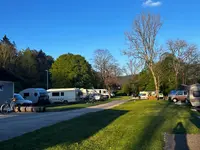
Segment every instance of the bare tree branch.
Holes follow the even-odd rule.
[[[129,49],[124,51],[124,54],[128,56],[138,60],[146,64],[151,72],[151,73],[153,77],[156,90],[156,94],[158,95],[159,91],[159,86],[155,72],[154,67],[153,67],[157,57],[160,49],[156,48],[156,37],[162,25],[161,21],[160,20],[160,16],[158,15],[144,14],[140,14],[134,21],[134,25],[133,23],[132,31],[130,32],[125,33],[125,35],[129,45]]]

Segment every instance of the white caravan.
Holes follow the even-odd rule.
[[[49,103],[49,98],[46,90],[42,88],[27,88],[29,89],[25,89],[18,93],[25,99],[27,99],[32,101],[32,103],[37,104],[45,104]]]
[[[96,93],[100,94],[104,96],[108,96],[109,94],[108,95],[108,90],[106,89],[87,89],[89,94],[93,94]]]
[[[194,84],[190,86],[188,86],[188,93],[187,98],[190,102],[192,106],[197,107],[199,107],[200,105],[200,84]]]
[[[49,89],[47,90],[49,97],[50,104],[51,103],[59,103],[57,102],[61,103],[59,102],[64,103],[70,103],[77,102],[81,100],[82,93],[80,89],[76,88],[61,88],[59,89]]]

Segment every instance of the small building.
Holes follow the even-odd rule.
[[[12,97],[13,99],[14,91],[14,82],[22,80],[13,73],[5,69],[1,68],[0,69],[0,105],[4,103],[6,101],[11,99]]]

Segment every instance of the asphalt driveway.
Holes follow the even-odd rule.
[[[93,106],[86,108],[68,111],[59,112],[55,112],[35,113],[15,113],[7,115],[0,115],[0,141],[7,140],[20,135],[48,126],[62,121],[69,120],[76,117],[89,113],[96,112],[112,108],[128,101],[128,100],[119,101],[121,100],[117,101],[114,101],[104,104]]]

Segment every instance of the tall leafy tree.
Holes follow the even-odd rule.
[[[14,41],[12,44],[10,41],[7,37],[6,34],[0,42],[0,67],[2,67],[11,70],[9,71],[13,71],[15,62],[17,55],[17,51]]]
[[[53,87],[58,88],[70,88],[74,87],[81,88],[89,88],[93,87],[92,83],[94,79],[92,74],[92,70],[91,66],[85,59],[85,58],[80,55],[75,55],[68,53],[70,54],[66,54],[62,55],[53,63],[51,68],[50,71],[52,75],[52,79]]]

